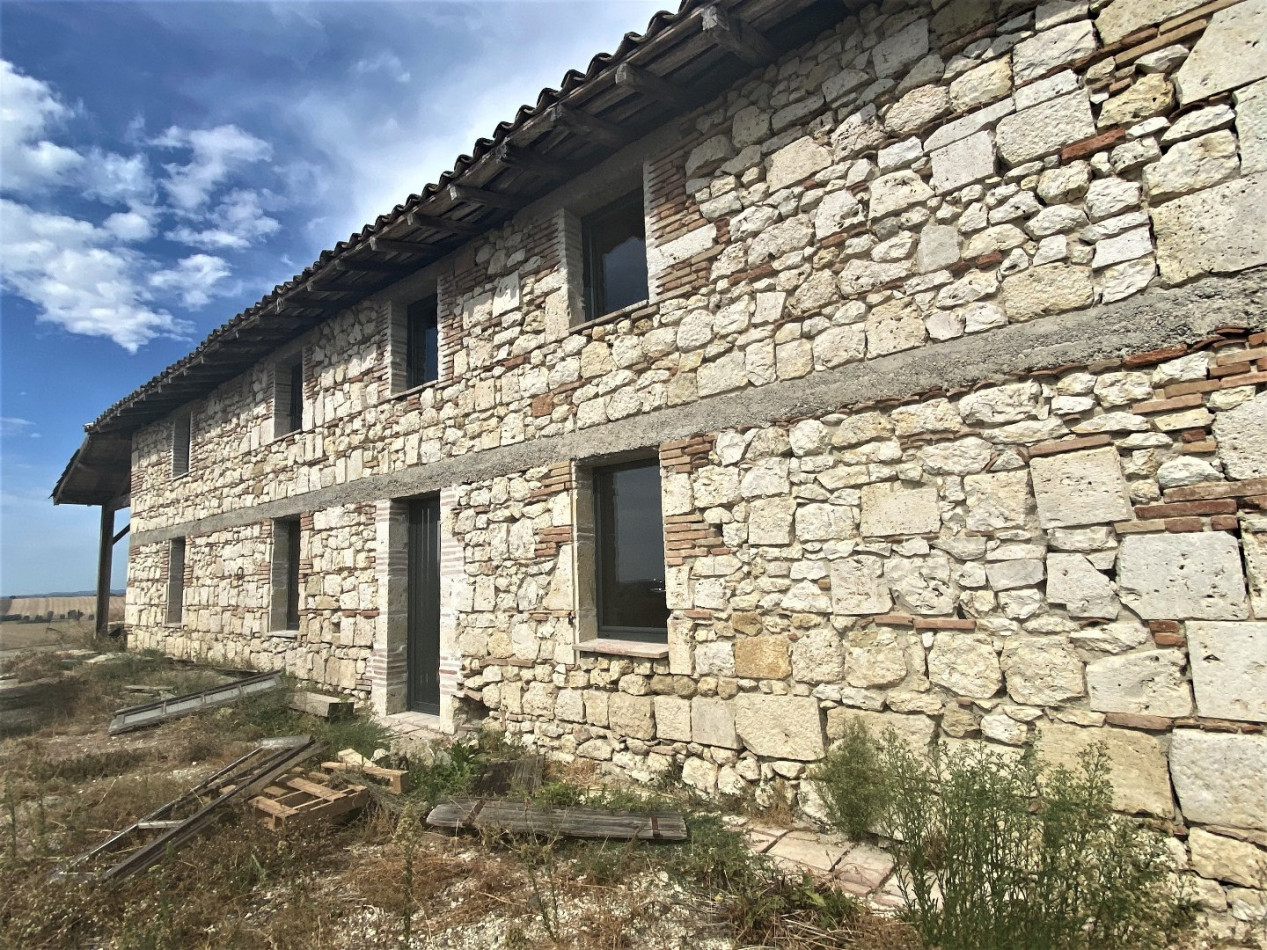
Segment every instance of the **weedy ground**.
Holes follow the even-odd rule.
[[[847,896],[811,880],[788,877],[746,848],[741,833],[678,787],[635,793],[601,785],[591,769],[550,765],[535,798],[542,805],[586,804],[633,810],[672,808],[686,812],[690,840],[681,844],[576,841],[559,837],[447,836],[427,832],[423,819],[434,803],[467,791],[489,761],[521,753],[490,732],[406,762],[415,786],[408,796],[374,795],[370,807],[343,824],[278,834],[265,829],[246,808],[232,808],[196,841],[143,873],[107,886],[54,876],[55,869],[235,759],[263,737],[307,733],[323,741],[331,752],[351,747],[368,756],[388,745],[389,735],[365,718],[331,723],[288,710],[283,691],[118,737],[105,735],[113,710],[147,700],[125,686],[138,685],[188,692],[214,684],[216,673],[139,653],[63,670],[64,655],[46,651],[11,658],[5,671],[23,680],[52,679],[39,730],[0,739],[0,948],[90,947],[161,950],[192,948],[528,948],[686,948],[708,950],[749,946],[913,950],[919,942],[904,924],[869,915]]]

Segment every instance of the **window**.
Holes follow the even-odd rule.
[[[640,188],[588,216],[582,220],[582,236],[584,261],[585,319],[594,319],[648,299],[648,276],[642,190]]]
[[[179,624],[183,622],[184,577],[186,553],[186,539],[180,538],[169,541],[166,624]]]
[[[656,459],[593,469],[594,500],[597,630],[600,637],[666,642],[668,611],[665,590],[665,566],[661,503],[660,468]]]
[[[406,376],[405,387],[409,389],[437,380],[439,367],[438,350],[439,337],[438,330],[438,301],[435,295],[411,303],[406,310]]]
[[[274,630],[297,631],[300,627],[300,576],[301,530],[298,518],[273,521],[273,550],[271,570],[272,593],[270,626]]]
[[[188,473],[190,465],[192,430],[191,415],[190,411],[185,411],[173,418],[172,441],[172,477],[182,476]]]
[[[304,370],[302,356],[288,362],[280,362],[274,366],[274,437],[279,437],[301,429],[303,424],[303,392]]]

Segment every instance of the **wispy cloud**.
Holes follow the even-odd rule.
[[[152,144],[161,148],[187,150],[191,153],[187,163],[174,162],[163,165],[168,176],[161,183],[176,208],[188,212],[197,211],[208,202],[216,188],[243,166],[269,159],[273,153],[271,145],[234,125],[230,124],[202,130],[188,130],[174,125],[153,140]]]
[[[351,71],[354,75],[360,76],[377,73],[381,73],[398,83],[408,83],[411,77],[410,73],[396,54],[388,51],[383,51],[373,57],[360,59],[353,64]]]
[[[46,137],[47,130],[65,121],[73,114],[73,110],[58,99],[48,84],[17,72],[9,62],[0,60],[0,165],[4,170],[2,188],[7,191],[40,189],[60,180],[70,171],[84,163],[84,157],[74,150],[54,143]]]
[[[33,434],[31,430],[35,423],[29,420],[17,417],[0,416],[0,437],[11,437],[17,435],[25,435],[29,436]]]

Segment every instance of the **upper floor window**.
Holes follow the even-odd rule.
[[[597,576],[597,633],[601,637],[659,641],[667,640],[666,576],[662,514],[660,468],[658,460],[652,459],[593,469],[595,544]]]
[[[406,388],[413,388],[438,379],[439,367],[438,301],[436,296],[430,296],[409,304],[406,311]]]
[[[638,189],[585,217],[582,222],[582,238],[584,254],[585,319],[593,319],[649,299],[648,274],[642,188]]]
[[[289,362],[279,362],[274,369],[274,436],[278,437],[302,429],[303,419],[303,397],[304,367],[302,355]]]
[[[171,448],[172,460],[171,472],[173,477],[184,475],[189,471],[190,465],[192,429],[191,412],[187,410],[174,417],[172,426],[172,444]]]
[[[177,538],[169,541],[168,562],[167,600],[165,620],[167,624],[179,624],[183,622],[183,609],[186,551],[186,538]]]

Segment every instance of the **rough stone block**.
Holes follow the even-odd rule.
[[[929,36],[927,20],[917,19],[894,35],[876,44],[872,52],[872,62],[878,77],[889,76],[914,63],[927,54],[929,50]]]
[[[718,640],[695,645],[694,654],[694,668],[697,675],[720,676],[729,677],[735,675],[733,645],[731,640]]]
[[[791,667],[788,655],[788,640],[785,636],[773,635],[769,636],[741,637],[734,641],[734,653],[735,675],[742,678],[761,679],[784,679],[791,674]]]
[[[1238,620],[1247,618],[1246,594],[1239,549],[1235,538],[1223,532],[1177,534],[1131,535],[1122,539],[1118,554],[1117,571],[1121,601],[1144,619],[1219,619]]]
[[[1176,143],[1161,160],[1145,168],[1144,180],[1151,202],[1156,205],[1168,199],[1207,188],[1238,175],[1239,163],[1235,136],[1230,131],[1222,130],[1190,140]]]
[[[1095,134],[1096,129],[1086,92],[1079,90],[1019,111],[1000,120],[996,129],[996,143],[1000,154],[1010,165],[1015,166],[1057,151],[1064,146]]]
[[[1246,176],[1267,170],[1267,79],[1237,91],[1234,96],[1236,107],[1236,124],[1241,157],[1241,173]]]
[[[875,307],[868,315],[866,321],[867,354],[872,357],[914,348],[921,345],[925,339],[925,323],[923,315],[914,302],[908,299],[898,299]]]
[[[934,152],[930,155],[933,169],[932,184],[937,193],[946,193],[991,176],[995,173],[995,148],[989,132],[981,131],[958,140]]]
[[[887,585],[883,578],[883,561],[877,557],[860,555],[831,562],[831,587],[832,609],[834,613],[853,615],[879,614],[890,610],[892,601]]]
[[[1208,26],[1175,76],[1181,106],[1249,83],[1267,76],[1267,50],[1263,39],[1267,34],[1267,0],[1247,0],[1214,13]]]
[[[745,747],[757,755],[782,760],[812,761],[821,758],[825,752],[822,717],[817,700],[811,697],[742,693],[734,699],[736,731]]]
[[[1087,557],[1078,553],[1051,553],[1047,559],[1047,599],[1052,603],[1065,605],[1070,617],[1085,617],[1114,620],[1120,611],[1120,604],[1110,580],[1096,569]]]
[[[1037,637],[1033,638],[1014,638],[1008,641],[1001,656],[1001,667],[1005,676],[1009,695],[1018,702],[1038,706],[1056,705],[1085,694],[1083,664],[1070,644],[1059,637]]]
[[[1091,710],[1103,712],[1115,712],[1175,718],[1191,715],[1192,710],[1192,691],[1183,674],[1184,655],[1178,650],[1149,650],[1094,661],[1087,665],[1086,674]]]
[[[1203,0],[1113,0],[1100,11],[1096,21],[1096,26],[1105,44],[1115,43],[1143,27],[1163,22],[1203,5]]]
[[[1262,779],[1267,773],[1267,736],[1217,733],[1181,728],[1172,737],[1170,757],[1171,774],[1185,818],[1191,822],[1267,830],[1267,783]]]
[[[1251,605],[1257,618],[1267,618],[1267,531],[1258,531],[1243,529],[1242,540]]]
[[[1193,828],[1189,834],[1188,841],[1193,869],[1205,878],[1236,884],[1251,888],[1261,888],[1267,879],[1267,852],[1251,843],[1221,835],[1213,834],[1200,828]]]
[[[653,702],[652,696],[635,696],[620,691],[609,694],[608,705],[608,721],[610,730],[620,736],[642,739],[651,739],[655,736]]]
[[[773,153],[767,161],[766,182],[771,192],[801,181],[831,164],[832,157],[829,149],[816,143],[812,137],[807,136],[796,140]]]
[[[691,702],[691,741],[703,745],[732,749],[740,749],[740,742],[735,729],[734,709],[729,701],[711,697],[695,697]]]
[[[995,591],[1011,590],[1038,585],[1044,578],[1044,562],[1036,558],[1023,558],[988,563],[985,568],[991,589]]]
[[[880,483],[862,487],[862,502],[861,529],[863,536],[876,537],[936,533],[942,527],[936,488],[903,489],[895,483]]]
[[[966,526],[970,531],[988,531],[1024,527],[1030,509],[1029,478],[1024,470],[969,475],[963,478],[968,512]]]
[[[1031,472],[1040,525],[1045,528],[1067,527],[1132,520],[1134,516],[1116,448],[1106,447],[1039,458],[1031,461]]]
[[[927,756],[936,730],[935,720],[922,715],[907,715],[888,712],[874,712],[845,708],[835,708],[827,712],[827,735],[829,740],[834,741],[844,737],[846,725],[855,720],[865,727],[871,738],[880,740],[890,729],[902,739],[913,753],[920,756]]]
[[[1096,50],[1095,30],[1089,20],[1078,20],[1044,30],[1018,44],[1013,51],[1013,67],[1015,82],[1020,85],[1045,75],[1058,67],[1071,63]]]
[[[691,705],[689,700],[675,696],[657,695],[654,699],[654,713],[656,737],[662,740],[688,742],[692,741]]]
[[[1231,181],[1169,201],[1151,210],[1157,242],[1157,254],[1162,276],[1169,283],[1180,283],[1207,273],[1232,273],[1267,263],[1267,215],[1262,215],[1262,208],[1267,206],[1267,172]]]
[[[998,659],[991,638],[983,634],[942,632],[936,635],[933,647],[928,656],[928,675],[931,682],[944,687],[960,696],[982,699],[993,697],[1002,684],[1002,675]]]
[[[1198,712],[1200,716],[1267,723],[1267,619],[1256,622],[1191,622],[1186,628]]]
[[[866,688],[892,686],[902,682],[907,676],[906,644],[904,635],[890,628],[874,627],[852,631],[849,635],[846,651],[845,682],[851,687]]]
[[[877,179],[871,183],[869,213],[873,220],[916,204],[922,204],[933,196],[933,192],[914,171],[899,171]]]
[[[1057,262],[1033,267],[1019,273],[1008,276],[1003,282],[1003,301],[1008,318],[1015,322],[1023,322],[1040,317],[1090,305],[1093,299],[1091,268]]]
[[[1218,413],[1213,424],[1213,431],[1218,448],[1218,454],[1228,475],[1235,479],[1246,479],[1267,477],[1267,392],[1260,392],[1253,398],[1231,409]]]
[[[1040,759],[1051,765],[1078,770],[1082,754],[1095,743],[1103,743],[1106,747],[1110,768],[1110,780],[1113,786],[1113,806],[1122,812],[1148,814],[1171,819],[1174,810],[1165,756],[1157,739],[1143,733],[1111,728],[1091,729],[1051,722],[1040,729],[1037,748]]]
[[[749,520],[748,539],[750,544],[759,545],[778,545],[789,544],[792,540],[796,505],[795,498],[771,498],[752,502],[749,507]]]

